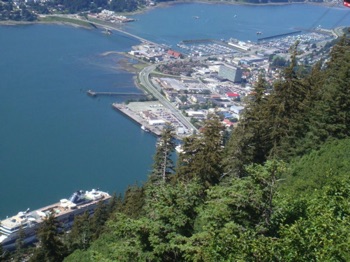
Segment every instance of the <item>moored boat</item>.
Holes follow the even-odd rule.
[[[74,217],[88,211],[92,215],[98,203],[102,201],[107,202],[111,197],[108,193],[98,190],[93,189],[90,191],[85,191],[81,190],[77,191],[68,199],[62,199],[57,203],[32,211],[29,209],[23,212],[19,212],[18,214],[0,221],[0,243],[4,249],[11,250],[15,249],[16,241],[19,237],[20,231],[22,230],[25,236],[23,240],[24,244],[30,244],[36,241],[36,231],[44,220],[50,213],[54,215],[57,220],[62,223],[65,230],[68,230],[72,225],[74,221]]]
[[[146,132],[150,132],[150,130],[143,125],[141,125],[141,129],[145,131]]]

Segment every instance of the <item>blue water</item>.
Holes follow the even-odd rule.
[[[115,34],[109,38],[100,32],[55,25],[36,25],[32,26],[0,27],[0,138],[0,172],[1,176],[0,193],[0,217],[13,214],[28,207],[36,208],[68,196],[75,190],[99,187],[110,192],[123,192],[127,185],[145,179],[152,163],[152,157],[155,151],[155,137],[142,132],[136,124],[111,108],[111,104],[117,98],[101,98],[93,99],[85,94],[86,89],[119,91],[124,92],[131,91],[135,92],[132,75],[119,69],[117,65],[118,56],[100,56],[103,52],[113,50],[125,51],[138,42]]]
[[[257,30],[263,32],[263,36],[268,36],[290,32],[301,29],[310,29],[319,26],[329,29],[339,26],[350,25],[350,9],[341,6],[332,8],[321,6],[301,4],[287,5],[276,5],[254,6],[217,4],[193,3],[191,4],[180,4],[168,7],[153,9],[146,13],[133,16],[138,22],[126,25],[128,30],[147,39],[163,43],[170,45],[174,45],[183,40],[212,38],[218,40],[222,39],[235,38],[246,41],[249,40],[255,42],[259,36],[256,35]],[[194,19],[196,15],[200,19]]]
[[[106,37],[101,31],[54,25],[29,25],[31,26],[0,27],[0,218],[14,214],[29,207],[34,209],[70,195],[75,190],[99,187],[110,192],[122,193],[128,185],[145,180],[152,164],[152,157],[155,151],[155,137],[140,130],[139,126],[111,108],[111,103],[117,101],[117,98],[106,97],[93,99],[86,95],[85,90],[133,92],[137,91],[133,83],[133,75],[121,69],[117,62],[123,57],[116,55],[101,56],[106,51],[128,51],[132,45],[139,44],[136,40],[118,33]],[[204,38],[227,39],[232,37],[244,40],[256,40],[256,31],[263,31],[265,36],[293,31],[298,27],[309,28],[315,24],[327,28],[350,24],[350,16],[345,16],[350,9],[303,5],[269,6],[249,6],[194,4],[180,4],[171,7],[157,8],[142,14],[136,15],[137,21],[126,25],[124,29],[153,41],[174,45],[182,40]],[[199,20],[192,17],[199,16]]]

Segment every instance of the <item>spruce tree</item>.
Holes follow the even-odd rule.
[[[124,200],[123,205],[120,211],[121,212],[132,218],[136,218],[140,217],[143,213],[143,208],[145,200],[145,188],[142,186],[135,185],[133,186],[129,186],[124,195]]]
[[[93,234],[93,239],[97,239],[103,231],[105,222],[107,221],[108,217],[108,212],[106,202],[105,204],[102,200],[101,202],[99,202],[95,210],[93,215],[91,216],[90,221]]]
[[[170,176],[174,173],[175,166],[171,157],[175,150],[175,136],[173,127],[169,124],[166,124],[164,127],[158,142],[157,149],[155,154],[152,172],[150,176],[150,180],[152,183],[167,182],[170,180]]]
[[[225,174],[241,177],[245,175],[244,166],[251,163],[263,163],[266,159],[268,151],[270,147],[267,137],[269,136],[269,125],[267,121],[267,98],[265,95],[267,88],[267,84],[263,77],[260,75],[252,93],[253,94],[248,102],[237,127],[233,131],[225,150],[225,157],[224,161],[225,167]]]
[[[90,213],[86,212],[83,214],[75,217],[73,225],[68,235],[68,239],[67,242],[69,250],[69,254],[78,249],[82,250],[86,250],[89,246],[91,241],[92,241],[92,231],[89,218],[89,214]]]
[[[218,183],[223,173],[222,159],[223,151],[223,127],[218,116],[214,115],[209,115],[207,121],[206,119],[201,135],[190,137],[184,141],[183,149],[184,151],[179,157],[177,169],[177,179],[188,181],[197,178],[207,187]]]
[[[350,39],[343,37],[333,48],[331,52],[329,61],[326,65],[325,73],[326,77],[325,82],[321,90],[320,97],[315,109],[315,113],[318,113],[322,120],[315,124],[322,135],[321,139],[324,141],[330,137],[337,138],[344,138],[350,136],[350,69]]]
[[[67,254],[66,248],[61,239],[61,236],[63,232],[52,211],[44,220],[41,226],[38,231],[37,235],[39,240],[39,247],[35,251],[33,255],[30,260],[34,262],[38,261],[55,262],[63,261],[64,258]]]
[[[24,253],[25,247],[24,238],[25,240],[25,234],[24,230],[21,226],[18,232],[18,237],[16,241],[15,262],[16,261],[22,261],[22,257]]]

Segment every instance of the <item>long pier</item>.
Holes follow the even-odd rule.
[[[141,93],[132,93],[114,92],[95,92],[97,91],[88,90],[87,93],[87,95],[94,97],[101,96],[131,96],[146,97],[146,95]]]

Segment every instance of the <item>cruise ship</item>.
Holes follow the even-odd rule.
[[[13,216],[0,221],[0,243],[4,249],[11,250],[15,249],[17,240],[21,229],[24,231],[25,237],[22,241],[26,244],[30,244],[36,241],[36,232],[43,220],[51,213],[53,213],[58,221],[61,222],[65,230],[69,229],[72,226],[75,216],[82,214],[85,212],[93,213],[98,203],[102,201],[107,202],[112,197],[107,193],[93,188],[91,191],[85,191],[81,190],[74,192],[72,196],[68,199],[62,199],[57,203],[32,211],[28,209]]]

